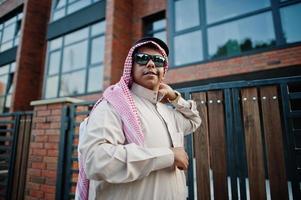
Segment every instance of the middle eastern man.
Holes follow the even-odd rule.
[[[157,38],[150,37],[138,40],[130,50],[125,61],[123,75],[118,83],[109,87],[104,91],[102,99],[97,102],[88,119],[86,134],[80,139],[79,148],[81,157],[80,168],[80,176],[85,175],[89,181],[82,186],[79,180],[77,188],[80,199],[119,200],[184,200],[188,196],[184,171],[188,169],[188,157],[184,149],[184,135],[191,133],[200,125],[201,121],[194,101],[187,101],[181,97],[180,93],[174,90],[163,81],[168,68],[168,47],[163,41]]]

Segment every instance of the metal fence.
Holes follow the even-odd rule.
[[[26,173],[28,155],[31,129],[32,116],[32,112],[16,112],[12,113],[0,114],[0,199],[4,199],[8,200],[13,199],[23,199],[24,195],[24,189]]]

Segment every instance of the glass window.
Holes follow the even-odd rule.
[[[64,17],[69,14],[73,13],[98,1],[100,0],[97,0],[59,0],[55,0],[54,3],[54,8],[52,16],[52,21],[54,21]]]
[[[21,19],[23,15],[21,13],[7,20],[2,23],[0,23],[0,53],[13,47],[18,45],[19,43],[20,32],[21,26]]]
[[[166,28],[167,24],[164,12],[161,12],[154,15],[148,17],[144,19],[144,36],[156,37],[160,39],[165,42],[167,42],[167,37]]]
[[[11,104],[11,96],[13,92],[13,80],[15,69],[15,63],[11,63],[6,65],[0,66],[0,113],[3,112],[8,112],[10,108]]]
[[[175,31],[178,31],[193,27],[197,26],[200,24],[199,9],[199,4],[198,0],[179,0],[175,2]]]
[[[87,0],[80,0],[74,3],[69,5],[67,10],[67,14],[69,14],[81,9],[82,8],[87,6],[91,4],[91,2]]]
[[[54,76],[52,77],[48,77],[46,83],[45,98],[52,98],[57,97],[58,87],[58,82],[59,78],[58,76]]]
[[[89,29],[88,28],[84,28],[74,32],[67,35],[66,34],[65,41],[65,45],[78,41],[82,40],[87,38],[89,33]]]
[[[104,55],[104,45],[105,41],[104,26],[105,22],[98,22],[87,27],[52,40],[48,42],[48,54],[47,71],[45,81],[44,98],[54,98],[64,96],[68,96],[79,95],[102,90],[102,75]]]
[[[102,67],[94,67],[89,70],[88,85],[88,92],[92,92],[99,91],[103,89],[102,87],[103,83],[103,74]]]
[[[102,34],[105,30],[105,25],[106,25],[105,21],[100,21],[102,22],[96,23],[96,24],[92,26],[92,36],[99,35],[97,34]]]
[[[59,70],[60,62],[60,58],[61,54],[60,51],[56,51],[51,53],[50,52],[49,58],[48,73],[48,75],[58,74]]]
[[[207,22],[210,23],[233,17],[249,12],[270,6],[270,1],[268,0],[254,0],[250,1],[232,0],[231,1],[227,0],[206,0],[206,8]]]
[[[86,70],[80,70],[82,71],[78,71],[70,73],[63,75],[61,81],[60,96],[69,96],[83,94],[85,90],[85,78],[81,78],[84,77],[85,77]]]
[[[103,62],[104,56],[104,36],[99,36],[101,37],[98,37],[92,40],[91,59],[91,64],[93,64]]]
[[[203,60],[202,34],[200,30],[184,34],[174,37],[174,62],[176,66],[199,61]]]
[[[63,55],[63,67],[62,65],[63,72],[67,72],[73,70],[82,68],[86,66],[87,64],[87,48],[88,42],[86,41],[82,41],[84,42],[77,43],[67,47],[65,47]]]
[[[284,37],[287,43],[290,43],[297,42],[301,41],[301,20],[300,22],[301,14],[301,3],[297,4],[285,7],[280,10],[281,16],[282,25],[284,34]]]
[[[213,27],[208,29],[209,56],[213,58],[224,56],[236,55],[242,52],[249,51],[247,50],[257,49],[274,45],[275,43],[275,36],[271,13],[269,12],[242,19]]]

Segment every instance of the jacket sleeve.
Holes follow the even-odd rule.
[[[196,102],[192,100],[186,100],[181,97],[176,101],[170,103],[172,103],[172,104],[175,108],[174,116],[177,123],[178,129],[186,135],[193,132],[199,127],[201,123],[201,119],[199,115],[199,113],[197,109]]]
[[[108,102],[103,101],[94,109],[89,118],[86,134],[82,137],[82,141],[79,142],[79,150],[84,160],[85,165],[84,166],[88,179],[101,180],[112,183],[124,183],[134,181],[142,178],[150,174],[151,172],[172,166],[174,161],[174,156],[172,151],[168,148],[147,148],[139,146],[133,143],[129,144],[125,144],[126,140],[122,130],[122,121],[118,115]]]

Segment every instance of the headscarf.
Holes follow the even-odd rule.
[[[133,59],[133,53],[136,49],[145,45],[151,43],[157,47],[166,61],[164,68],[164,72],[165,74],[168,68],[168,63],[166,51],[162,48],[159,44],[152,40],[148,40],[143,42],[135,44],[129,51],[125,61],[124,67],[123,74],[119,82],[114,85],[108,87],[103,93],[103,97],[96,102],[91,112],[92,112],[103,99],[107,100],[114,108],[121,118],[122,122],[122,127],[127,143],[134,143],[140,146],[144,146],[144,135],[142,131],[140,118],[139,118],[137,109],[130,91],[133,81],[132,73]],[[84,200],[88,200],[89,190],[89,181],[87,178],[84,167],[84,159],[79,153],[79,173],[76,191],[75,199]]]

